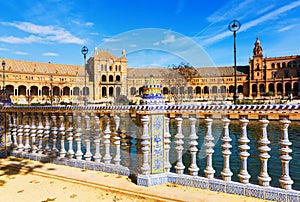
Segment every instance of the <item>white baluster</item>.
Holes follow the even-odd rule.
[[[169,159],[170,153],[169,155],[170,149],[170,145],[171,141],[170,138],[171,136],[169,130],[169,125],[170,119],[167,117],[165,117],[165,128],[164,141],[165,145],[163,146],[165,146],[164,151],[165,149],[165,172],[170,172],[170,169],[172,166]]]
[[[114,117],[116,128],[115,126],[114,138],[113,136],[115,147],[116,145],[116,154],[113,160],[114,160],[115,165],[120,165],[121,160],[120,147],[120,131],[119,127],[120,125],[120,117],[116,115]]]
[[[59,130],[60,144],[61,142],[60,147],[60,151],[59,153],[61,158],[65,157],[66,156],[65,143],[65,134],[64,119],[64,115],[60,115],[62,116],[59,116],[60,120],[60,126]]]
[[[30,143],[29,139],[30,141],[29,134],[30,136],[30,132],[29,117],[30,119],[29,114],[27,114],[24,129],[23,133],[24,131],[25,143],[24,150],[25,152],[29,152],[31,148]]]
[[[222,172],[221,171],[222,179],[225,181],[231,181],[231,177],[233,174],[230,169],[230,158],[231,152],[230,150],[232,147],[230,143],[232,140],[229,135],[229,126],[230,120],[226,117],[222,119],[223,123],[223,131],[222,140],[223,144],[220,146],[223,148],[222,153],[224,160],[224,166]]]
[[[93,157],[95,162],[100,162],[102,157],[100,153],[100,140],[101,132],[102,132],[100,128],[100,120],[98,116],[95,116],[95,135],[94,139],[95,147],[95,153]]]
[[[214,149],[212,148],[216,145],[213,142],[214,138],[212,135],[212,125],[213,119],[212,119],[208,117],[205,119],[206,125],[206,134],[205,138],[206,154],[206,167],[204,171],[205,175],[208,179],[210,179],[214,178],[214,175],[215,171],[212,165],[212,154],[214,153]]]
[[[74,131],[73,126],[73,119],[72,115],[69,115],[68,118],[68,122],[69,126],[67,131],[68,133],[68,139],[67,137],[68,143],[68,148],[69,146],[68,150],[67,155],[69,159],[72,159],[73,158],[75,153],[73,149],[73,129]]]
[[[106,128],[104,132],[104,142],[103,140],[105,147],[105,154],[103,158],[105,164],[106,162],[106,164],[110,163],[110,162],[112,158],[110,154],[110,132],[111,134],[110,127],[110,121],[109,117],[106,116],[105,118],[106,120]]]
[[[183,141],[184,135],[183,137],[182,130],[182,123],[183,119],[179,117],[177,117],[176,119],[175,117],[177,128],[177,129],[175,137],[176,140],[175,141],[176,147],[175,147],[177,154],[177,162],[175,166],[176,172],[178,174],[183,174],[185,167],[183,164],[182,159],[182,152],[184,148],[183,147],[184,142]]]
[[[24,128],[23,121],[23,113],[21,112],[19,116],[19,123],[18,127],[17,134],[19,141],[18,147],[17,148],[19,152],[22,152],[24,150],[23,139],[23,132]]]
[[[292,188],[292,184],[294,183],[289,174],[289,161],[293,158],[288,154],[292,152],[292,151],[293,150],[288,147],[292,145],[292,142],[289,141],[288,132],[288,130],[289,124],[292,122],[285,118],[282,120],[280,120],[281,128],[280,148],[279,150],[281,153],[280,157],[282,164],[282,174],[279,180],[282,189],[291,190]]]
[[[247,170],[247,158],[251,155],[246,151],[250,149],[251,148],[247,145],[250,141],[247,136],[247,127],[249,120],[247,120],[244,116],[240,121],[241,132],[240,139],[237,141],[241,144],[240,145],[238,148],[240,149],[240,153],[239,153],[241,160],[241,168],[239,173],[238,176],[241,182],[245,184],[249,183],[250,175]]]
[[[75,139],[77,146],[77,150],[75,154],[77,160],[81,160],[82,158],[83,152],[82,154],[81,147],[81,139],[82,133],[81,122],[81,118],[80,114],[78,115],[77,116],[76,121],[76,125],[77,129],[76,130]]]
[[[261,132],[260,139],[258,142],[260,145],[259,149],[260,153],[259,158],[260,156],[261,164],[261,171],[259,177],[258,175],[259,184],[263,186],[269,186],[269,181],[270,183],[271,179],[268,173],[267,168],[267,162],[270,157],[271,156],[267,153],[271,150],[269,146],[268,148],[268,144],[270,144],[270,141],[268,140],[267,133],[267,128],[269,121],[264,118],[258,121],[261,123]]]
[[[31,148],[32,153],[36,153],[38,148],[37,149],[36,142],[36,136],[37,130],[35,122],[35,114],[32,114],[31,125],[30,131],[31,143],[32,147],[31,145],[32,150]]]
[[[13,121],[12,126],[12,137],[13,141],[12,150],[15,151],[16,151],[18,146],[17,139],[17,122],[16,113],[13,113],[12,117]]]
[[[49,145],[50,131],[51,128],[48,114],[46,115],[45,116],[45,126],[44,131],[45,147],[45,154],[48,155],[50,154],[51,150]]]
[[[52,142],[53,146],[52,144],[52,156],[55,157],[57,156],[58,150],[56,146],[57,140],[57,133],[58,135],[57,129],[58,131],[57,124],[57,119],[56,115],[53,115],[51,116],[52,120],[52,126],[51,130]]]
[[[149,174],[150,169],[148,157],[149,156],[150,144],[150,138],[148,132],[149,118],[146,114],[145,116],[143,116],[141,120],[143,125],[143,133],[141,137],[141,144],[142,148],[141,148],[143,155],[141,170],[142,174],[145,175]]]
[[[43,154],[43,137],[44,129],[42,119],[42,115],[44,114],[39,114],[38,117],[39,124],[37,128],[38,129],[37,131],[39,143],[38,144],[38,154]]]
[[[197,147],[198,143],[197,141],[198,137],[196,133],[195,125],[196,123],[196,119],[194,118],[189,118],[190,122],[191,131],[190,132],[190,147],[191,163],[189,168],[190,174],[190,175],[195,176],[199,175],[198,174],[199,169],[196,162],[196,154],[198,150]]]
[[[90,150],[90,140],[91,134],[90,136],[91,131],[90,124],[90,118],[88,114],[86,114],[85,117],[85,132],[84,136],[85,136],[84,140],[86,145],[86,152],[84,156],[86,161],[91,161],[92,155],[91,151]]]
[[[8,126],[7,141],[7,145],[6,143],[7,148],[11,149],[12,145],[12,131],[13,127],[12,120],[12,113],[9,113],[8,116]]]

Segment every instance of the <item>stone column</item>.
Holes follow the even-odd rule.
[[[36,153],[38,148],[37,147],[35,144],[36,142],[36,131],[37,133],[35,122],[35,114],[32,114],[31,119],[30,135],[31,139],[31,151],[32,153]]]
[[[150,138],[148,134],[148,130],[149,130],[148,126],[149,118],[146,114],[145,116],[143,116],[141,120],[143,125],[143,133],[141,137],[141,142],[142,148],[141,148],[143,156],[142,165],[141,170],[143,175],[146,175],[150,173],[149,159],[148,161],[148,159],[150,147],[149,148],[150,143],[150,141],[149,143]]]
[[[64,115],[61,115],[60,117],[59,115],[60,121],[59,135],[60,139],[60,151],[59,153],[61,158],[64,158],[66,156],[65,143],[65,132],[64,119]]]
[[[247,158],[251,155],[246,151],[250,149],[251,148],[247,145],[250,141],[247,136],[247,127],[249,120],[247,120],[244,116],[241,120],[240,118],[240,124],[241,130],[240,139],[237,141],[241,144],[240,145],[238,148],[240,149],[240,153],[239,153],[241,160],[241,168],[239,173],[238,176],[240,180],[240,182],[245,184],[249,183],[250,176],[247,170]]]
[[[68,136],[67,141],[68,139],[68,150],[67,155],[69,159],[72,159],[74,157],[74,153],[75,153],[73,149],[73,129],[74,131],[73,126],[73,117],[72,115],[68,115],[68,122],[69,126],[67,130]]]
[[[13,141],[12,146],[12,150],[15,151],[16,151],[17,147],[18,147],[17,138],[17,122],[16,113],[13,113],[12,116],[13,121],[12,122],[12,139]]]
[[[81,147],[81,138],[82,134],[81,123],[81,116],[79,113],[76,118],[76,128],[77,128],[76,130],[75,139],[77,147],[77,150],[75,154],[77,160],[81,160],[82,158],[83,152],[82,154]]]
[[[19,123],[18,127],[17,134],[19,141],[18,147],[17,148],[19,152],[22,152],[24,148],[23,141],[23,129],[24,131],[23,119],[24,115],[23,117],[23,112],[21,112],[18,117],[19,119]]]
[[[271,179],[268,173],[267,168],[267,164],[269,157],[271,156],[267,153],[271,150],[269,146],[268,148],[268,144],[270,144],[270,141],[268,140],[267,133],[267,127],[269,122],[267,119],[263,118],[262,119],[258,121],[261,123],[261,132],[260,139],[258,142],[260,146],[259,147],[260,155],[259,155],[261,162],[261,171],[259,177],[258,175],[259,184],[262,186],[269,186],[269,181],[270,183]]]
[[[110,133],[111,133],[110,126],[110,119],[107,115],[106,117],[104,117],[106,121],[106,127],[104,133],[104,142],[103,140],[105,147],[105,154],[103,158],[105,164],[109,164],[110,163],[112,158],[110,154],[110,136],[111,138]]]
[[[90,117],[87,113],[84,118],[85,118],[85,126],[84,135],[84,139],[86,146],[86,153],[84,155],[85,160],[87,161],[91,161],[92,155],[90,148],[90,140],[91,134],[90,136],[91,131],[90,124]]]
[[[100,153],[100,143],[101,131],[102,133],[100,126],[100,120],[98,116],[96,116],[94,117],[95,121],[95,135],[94,139],[95,147],[95,153],[93,157],[95,162],[100,162],[102,157]]]
[[[224,160],[224,166],[222,172],[221,171],[222,179],[225,181],[231,181],[231,177],[233,174],[230,169],[230,158],[231,152],[230,150],[232,147],[230,143],[232,140],[229,135],[229,128],[230,120],[226,117],[222,119],[223,123],[223,131],[222,140],[223,144],[221,146],[223,149],[222,153]]]
[[[165,133],[164,135],[165,143],[164,147],[165,145],[165,172],[170,172],[170,169],[172,166],[169,159],[170,153],[169,155],[170,149],[170,145],[171,141],[170,139],[171,135],[169,131],[169,125],[170,119],[167,117],[165,117]]]
[[[24,131],[22,132],[24,132],[25,142],[24,150],[25,152],[29,152],[31,148],[30,143],[30,130],[29,119],[30,119],[29,115],[30,117],[29,112],[26,117],[26,122],[24,127]]]
[[[288,154],[292,152],[292,150],[288,147],[292,145],[292,142],[289,141],[288,132],[288,128],[291,121],[289,121],[286,117],[281,120],[280,121],[281,128],[280,147],[279,151],[281,152],[280,158],[282,163],[282,174],[279,180],[281,188],[288,190],[291,190],[292,188],[293,181],[289,175],[289,161],[293,158]]]
[[[116,154],[113,160],[114,160],[115,164],[116,165],[120,165],[121,160],[120,147],[120,128],[119,130],[120,122],[120,117],[116,115],[114,117],[116,127],[115,128],[115,133],[113,139],[114,139],[114,143],[116,147]]]
[[[43,147],[42,142],[43,144],[43,138],[44,128],[42,122],[42,114],[39,114],[38,117],[39,124],[37,128],[38,130],[37,129],[38,143],[39,141],[38,146],[38,153],[41,154],[43,153]]]
[[[196,119],[194,118],[190,118],[189,117],[191,130],[190,135],[190,147],[191,163],[189,168],[190,174],[190,175],[194,176],[198,176],[198,173],[199,169],[196,162],[196,154],[198,150],[197,148],[198,144],[197,140],[198,138],[198,136],[196,134],[195,123],[196,125]]]
[[[175,137],[175,141],[176,147],[175,147],[177,154],[177,162],[175,166],[176,172],[178,174],[183,174],[185,167],[183,164],[182,159],[182,152],[184,148],[183,145],[184,144],[183,139],[184,137],[182,133],[182,123],[183,119],[179,117],[177,117],[176,119],[175,117],[177,128],[177,129]]]
[[[57,156],[58,150],[56,146],[57,140],[57,136],[58,132],[56,131],[58,130],[57,125],[57,119],[56,115],[53,115],[51,116],[52,120],[52,126],[51,130],[52,142],[52,156],[55,157]]]
[[[50,146],[49,146],[50,130],[51,128],[49,118],[49,114],[46,114],[45,117],[45,126],[44,131],[45,147],[45,155],[49,155],[51,152]]]
[[[212,135],[212,125],[213,119],[212,119],[209,117],[208,116],[205,120],[206,124],[206,134],[205,138],[206,154],[206,167],[204,171],[206,178],[210,179],[214,178],[214,175],[215,171],[212,165],[212,155],[214,152],[213,148],[215,145],[213,142],[214,138]]]

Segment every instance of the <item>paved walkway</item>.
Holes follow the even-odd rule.
[[[74,168],[47,163],[43,163],[10,157],[4,159],[0,159],[0,189],[1,201],[92,201],[189,201],[194,202],[208,201],[215,202],[219,201],[226,202],[235,202],[266,201],[258,199],[215,192],[189,187],[185,187],[178,185],[168,183],[168,184],[150,187],[144,187],[135,185],[128,177],[105,173]]]

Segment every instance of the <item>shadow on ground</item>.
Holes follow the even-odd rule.
[[[34,169],[43,167],[43,165],[41,165],[33,164],[30,160],[13,157],[8,157],[0,159],[0,179],[0,186],[5,186],[3,185],[7,182],[1,177],[9,178],[7,179],[13,179],[14,177],[14,175],[16,175],[20,174],[25,175],[33,171],[34,171]]]

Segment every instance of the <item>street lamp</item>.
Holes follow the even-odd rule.
[[[237,88],[237,75],[236,58],[236,32],[240,29],[241,25],[241,24],[238,20],[234,20],[229,23],[228,28],[232,33],[233,31],[234,41],[234,93],[233,100],[234,98],[234,103],[235,105],[238,97]]]
[[[86,81],[86,55],[88,52],[88,48],[85,46],[83,46],[81,50],[81,52],[84,56],[84,74],[85,72],[84,77],[85,75],[84,82],[84,88],[83,92],[84,96],[84,104],[86,107],[87,103],[88,99],[87,100],[87,95],[85,94],[87,94],[86,90],[87,92]]]
[[[6,64],[4,60],[2,62],[3,72],[3,76],[2,74],[3,77],[3,81],[2,88],[4,91],[5,87],[5,72],[4,74],[5,66]]]

